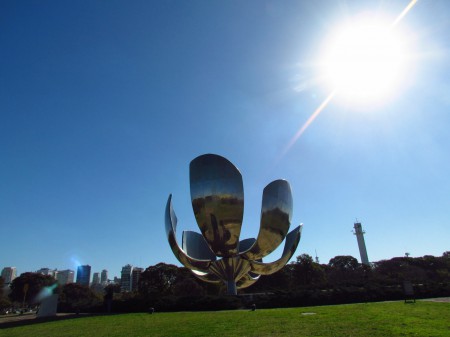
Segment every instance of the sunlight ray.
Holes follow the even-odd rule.
[[[338,90],[335,87],[331,92],[318,107],[311,115],[305,123],[301,127],[291,139],[287,145],[281,153],[276,162],[279,162],[290,150],[293,146],[303,134],[306,130],[318,116],[330,102],[333,98]],[[398,24],[405,16],[414,6],[419,0],[411,0],[410,2],[391,24],[391,28]]]
[[[414,6],[418,1],[419,0],[411,0],[411,1],[405,8],[398,16],[394,21],[391,26],[392,27],[393,27],[399,23],[403,18]]]

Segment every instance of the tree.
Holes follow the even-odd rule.
[[[293,264],[293,279],[294,285],[308,286],[313,284],[322,283],[324,280],[324,271],[320,264],[315,263],[310,255],[306,254],[301,255],[297,256],[296,260]]]
[[[308,254],[303,254],[296,257],[296,264],[299,264],[305,266],[311,266],[313,263],[314,262],[312,256],[311,256]]]
[[[0,311],[1,311],[6,308],[10,307],[11,303],[10,302],[4,295],[4,289],[5,285],[4,284],[4,280],[1,276],[0,279]]]
[[[10,285],[11,291],[9,296],[11,300],[20,303],[25,302],[29,305],[35,304],[37,300],[36,298],[39,293],[44,287],[48,287],[56,284],[56,280],[49,275],[44,275],[37,273],[32,273],[28,272],[22,274],[18,277],[14,279]]]
[[[327,272],[328,280],[331,284],[337,284],[356,285],[361,283],[364,279],[364,275],[363,270],[359,268],[359,264],[355,257],[349,256],[343,255],[345,256],[337,256],[329,260]]]
[[[204,295],[205,294],[205,290],[197,283],[197,281],[190,278],[186,278],[176,282],[173,288],[173,294],[176,296],[192,296],[199,297]]]
[[[313,257],[307,254],[303,254],[296,257],[296,263],[294,263],[294,273],[295,281],[294,281],[296,285],[307,285],[311,283],[312,276],[314,268],[313,267]]]
[[[141,275],[139,281],[139,294],[146,296],[157,297],[172,294],[173,287],[179,275],[178,268],[174,265],[167,264],[163,263],[158,263],[157,265],[148,267]]]
[[[250,287],[243,290],[250,293],[255,292],[265,292],[286,291],[290,290],[290,285],[292,277],[292,265],[288,264],[283,268],[275,273],[268,275],[262,275],[257,282]]]
[[[337,256],[329,260],[329,266],[335,269],[337,269],[343,271],[352,271],[357,269],[359,264],[356,258],[355,258],[351,256]]]
[[[173,285],[172,291],[175,296],[202,296],[206,294],[206,282],[201,281],[195,277],[191,270],[185,267],[177,268],[177,276],[174,284]]]
[[[96,294],[87,286],[75,283],[69,283],[64,286],[61,293],[60,302],[64,308],[66,310],[70,309],[75,310],[85,310],[92,306],[99,305],[103,300],[100,296]]]

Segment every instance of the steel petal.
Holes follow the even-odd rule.
[[[285,245],[282,256],[279,260],[270,263],[266,263],[255,261],[250,261],[251,267],[251,271],[257,274],[265,275],[269,275],[274,273],[283,268],[293,255],[294,254],[300,240],[301,235],[302,225],[300,225],[292,231],[287,235]]]
[[[248,238],[250,239],[245,239],[240,241],[239,244],[239,253],[247,251],[255,242],[257,240],[253,238]]]
[[[232,258],[225,258],[212,262],[209,270],[220,278],[224,280],[231,280],[236,281],[242,278],[246,274],[250,271],[250,266],[249,261],[244,260],[238,257],[234,257]]]
[[[217,256],[226,257],[230,257],[236,255],[238,251],[239,238],[242,224],[244,205],[244,197],[242,177],[237,168],[228,160],[220,156],[212,154],[207,154],[195,158],[190,164],[190,185],[192,205],[197,223],[203,235],[211,249]]]
[[[215,275],[210,273],[205,273],[193,270],[192,269],[193,274],[199,279],[206,282],[211,283],[222,283],[222,280],[220,279]]]
[[[177,242],[176,237],[176,232],[177,218],[173,209],[172,204],[172,195],[169,195],[166,207],[165,214],[165,224],[166,234],[171,248],[176,258],[186,267],[190,269],[194,269],[199,271],[206,272],[211,262],[210,260],[201,260],[190,257],[180,248]]]
[[[237,287],[238,289],[242,289],[250,286],[256,282],[260,277],[260,275],[256,275],[250,272],[242,277],[237,283]]]
[[[209,247],[204,238],[201,234],[191,231],[183,231],[182,240],[182,248],[190,257],[202,260],[208,260],[215,261],[216,257]]]
[[[258,236],[256,241],[250,249],[240,256],[249,260],[257,260],[266,256],[275,250],[279,246],[286,236],[289,229],[292,216],[293,203],[290,185],[286,180],[275,180],[266,186],[263,192],[260,229]]]

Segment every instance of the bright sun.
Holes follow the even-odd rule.
[[[404,73],[407,57],[404,40],[391,24],[384,22],[365,21],[355,21],[337,30],[328,41],[322,62],[323,68],[323,76],[338,96],[352,102],[361,103],[369,103],[386,99],[396,91]]]

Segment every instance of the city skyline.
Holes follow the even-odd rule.
[[[119,284],[122,292],[129,292],[138,290],[139,286],[139,282],[141,275],[146,269],[128,264],[122,267],[120,278],[116,277],[112,279],[108,279],[108,272],[105,268],[100,272],[92,272],[91,274],[92,269],[90,265],[78,266],[77,271],[69,269],[64,270],[52,269],[45,267],[32,272],[30,271],[21,273],[17,273],[17,267],[5,267],[1,268],[1,276],[3,280],[6,287],[13,282],[15,278],[22,276],[22,274],[32,273],[50,276],[60,285],[63,286],[67,284],[76,283],[81,285],[88,286],[97,291],[101,291],[110,284]]]
[[[256,237],[259,227],[262,190],[271,180],[284,179],[290,181],[294,203],[291,228],[304,224],[301,240],[294,257],[303,254],[318,255],[322,264],[337,255],[352,255],[360,261],[357,241],[351,231],[356,217],[366,232],[364,238],[370,262],[409,254],[413,257],[428,255],[440,256],[450,249],[447,239],[450,235],[448,209],[450,158],[450,109],[449,1],[415,1],[406,13],[410,1],[381,2],[373,1],[231,1],[223,3],[191,2],[101,2],[63,3],[58,1],[22,2],[0,1],[0,43],[3,48],[0,65],[0,230],[4,234],[0,247],[1,264],[16,267],[19,274],[46,266],[63,270],[89,264],[96,273],[105,270],[117,277],[126,264],[146,267],[162,262],[180,266],[167,243],[164,227],[164,206],[171,192],[179,220],[177,231],[198,230],[190,201],[189,162],[197,156],[208,153],[220,154],[235,164],[244,178],[245,207],[241,238]],[[342,98],[323,81],[320,60],[330,32],[359,16],[384,17],[406,36],[403,42],[409,46],[402,84],[391,90],[391,97],[366,104]],[[282,253],[276,250],[271,257],[275,261]]]
[[[30,270],[22,271],[16,267],[6,266],[0,266],[2,269],[2,273],[6,269],[14,268],[14,272],[15,274],[14,278],[19,276],[25,273],[37,273],[45,275],[49,275],[57,279],[60,274],[63,273],[72,272],[72,282],[75,282],[75,276],[79,266],[75,269],[59,269],[57,268],[53,269],[46,267],[41,268],[36,270]],[[105,283],[114,279],[116,276],[114,275],[112,279],[108,279],[108,272],[105,268],[100,272],[92,272],[92,282],[95,283],[94,280],[95,274],[98,274],[99,279],[100,283]]]

